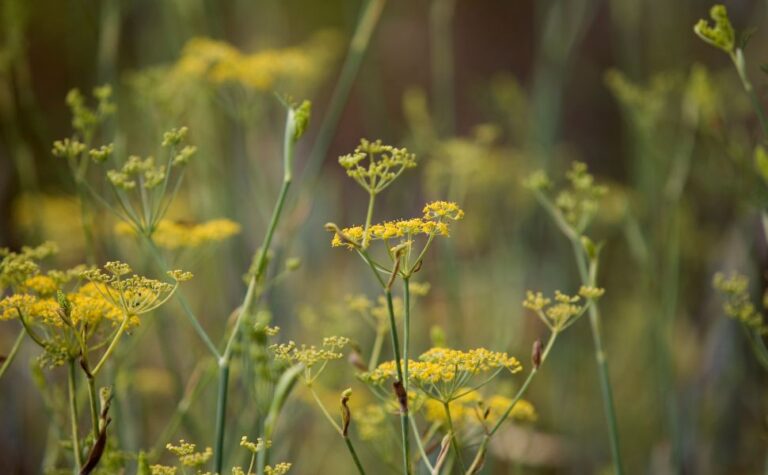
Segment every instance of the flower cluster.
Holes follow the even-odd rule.
[[[384,241],[389,249],[391,240],[398,239],[406,243],[410,243],[412,239],[419,235],[423,235],[429,238],[437,236],[449,236],[449,222],[463,219],[464,213],[456,203],[450,203],[442,201],[425,204],[423,217],[394,221],[389,221],[371,225],[366,233],[365,228],[361,226],[348,227],[340,230],[336,229],[331,243],[333,247],[345,246],[351,249],[362,248],[372,241],[379,240]]]
[[[710,11],[710,17],[714,22],[714,26],[710,26],[706,20],[700,19],[694,27],[694,32],[704,41],[715,47],[721,49],[727,53],[732,54],[736,46],[736,37],[734,29],[728,17],[726,7],[720,4],[712,7]]]
[[[756,307],[752,302],[749,292],[749,281],[747,277],[734,272],[729,277],[722,273],[717,273],[714,277],[713,282],[715,289],[721,293],[725,300],[723,308],[726,315],[739,321],[746,326],[764,334],[768,334],[768,327],[764,322],[764,316]],[[763,306],[768,308],[768,293],[764,298]]]
[[[407,149],[384,145],[380,140],[372,141],[361,139],[360,143],[351,154],[344,155],[339,158],[339,163],[346,171],[348,176],[352,178],[370,194],[375,195],[381,192],[400,176],[405,170],[416,166],[416,159],[414,154],[409,153]]]
[[[165,219],[159,221],[152,235],[153,240],[159,247],[170,250],[175,250],[201,247],[205,245],[222,241],[239,233],[241,229],[239,224],[227,219],[216,219],[197,224],[169,220]],[[121,222],[115,226],[115,230],[118,234],[132,236],[136,235],[136,231],[129,223]]]
[[[490,377],[496,376],[501,369],[507,369],[513,374],[522,371],[522,366],[519,361],[503,352],[495,352],[482,348],[466,351],[436,347],[429,350],[421,355],[417,361],[408,361],[408,382],[414,384],[432,398],[447,402],[455,398],[457,394],[461,395],[461,390],[474,376],[490,373]],[[361,380],[374,386],[382,386],[386,381],[396,379],[397,375],[396,361],[389,361],[381,364],[372,371],[360,375]]]
[[[302,364],[308,369],[319,363],[324,363],[333,360],[341,359],[344,355],[339,351],[349,343],[349,339],[345,337],[335,336],[323,338],[323,344],[319,347],[312,345],[308,346],[303,344],[299,347],[293,340],[287,343],[271,345],[270,348],[274,354],[276,359],[294,364],[298,363]]]
[[[578,295],[568,295],[556,290],[553,300],[544,296],[541,292],[536,292],[528,291],[525,299],[522,306],[535,312],[539,317],[550,329],[559,331],[570,325],[584,313],[590,301],[600,298],[604,293],[604,289],[594,287],[582,286]],[[588,302],[581,303],[583,297]]]
[[[97,268],[88,269],[82,273],[82,277],[90,281],[99,295],[129,315],[140,315],[150,312],[165,303],[172,296],[179,284],[192,278],[192,273],[175,270],[167,273],[174,280],[174,284],[136,275],[126,276],[132,272],[131,267],[124,263],[114,261],[106,263],[104,267],[105,272]]]

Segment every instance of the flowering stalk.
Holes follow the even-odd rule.
[[[582,234],[597,208],[597,200],[606,190],[594,184],[591,177],[586,170],[586,164],[576,163],[567,175],[572,186],[570,190],[561,192],[561,196],[571,197],[571,202],[576,204],[562,210],[551,201],[541,190],[550,184],[545,175],[539,174],[532,176],[528,181],[528,186],[533,190],[537,200],[550,215],[557,226],[569,240],[571,244],[582,285],[590,288],[595,286],[597,274],[597,257],[600,249]],[[597,305],[593,303],[588,308],[601,392],[608,425],[610,447],[616,473],[620,475],[624,472],[620,451],[617,422],[602,335],[600,316]]]
[[[308,123],[310,104],[306,101],[298,107],[288,106],[285,129],[283,157],[284,161],[284,175],[281,189],[262,245],[258,253],[245,297],[239,309],[238,315],[231,333],[227,341],[225,348],[218,361],[219,369],[219,384],[216,413],[216,430],[214,454],[214,472],[221,473],[223,466],[223,452],[225,433],[226,405],[228,396],[229,364],[232,356],[233,346],[242,325],[253,303],[257,293],[257,288],[266,270],[267,257],[277,225],[280,219],[288,191],[292,181],[292,166],[295,154],[295,143],[303,133]]]

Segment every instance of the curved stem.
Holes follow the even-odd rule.
[[[5,359],[0,367],[0,378],[1,380],[7,369],[11,364],[15,358],[17,354],[26,333],[26,331],[22,330],[17,337],[13,345],[9,354],[5,358]]]
[[[125,331],[127,324],[129,320],[129,316],[124,310],[124,316],[118,329],[108,347],[97,364],[91,372],[92,376],[96,376],[108,359],[114,351],[121,337]]]

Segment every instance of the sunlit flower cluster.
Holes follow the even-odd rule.
[[[187,442],[182,439],[177,446],[170,443],[166,444],[166,449],[176,456],[182,467],[189,467],[194,469],[198,469],[208,462],[213,454],[212,448],[208,447],[202,451],[198,451],[195,444]],[[150,467],[152,475],[174,475],[178,472],[176,467],[161,465],[157,464]],[[187,472],[182,468],[185,474]]]
[[[385,222],[371,225],[368,230],[367,236],[363,226],[353,226],[336,231],[331,243],[333,247],[345,246],[351,249],[361,248],[373,241],[379,240],[384,241],[387,246],[391,246],[390,240],[398,239],[407,243],[420,234],[430,239],[437,236],[449,236],[449,222],[463,219],[464,213],[455,203],[439,201],[426,204],[424,208],[424,217]]]
[[[159,221],[152,235],[153,240],[159,247],[170,250],[175,250],[187,248],[195,248],[222,241],[239,233],[241,229],[239,224],[227,219],[216,219],[197,224],[186,223],[164,219]],[[115,231],[120,235],[136,235],[135,229],[127,223],[121,222],[115,226]]]
[[[38,262],[39,261],[53,254],[57,251],[57,247],[54,243],[48,242],[36,247],[24,247],[18,252],[13,252],[6,248],[0,248],[0,293],[6,288],[18,286],[30,278],[38,274],[40,270]]]

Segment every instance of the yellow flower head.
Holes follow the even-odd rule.
[[[522,371],[522,366],[519,361],[503,352],[495,352],[482,348],[465,351],[436,347],[429,350],[421,355],[417,361],[409,360],[408,365],[408,372],[409,384],[414,384],[428,396],[441,401],[449,401],[462,393],[461,388],[475,376],[490,373],[491,378],[505,368],[514,374]],[[360,375],[361,380],[374,386],[380,386],[389,380],[394,380],[397,376],[397,370],[395,360],[382,363],[372,371]]]

